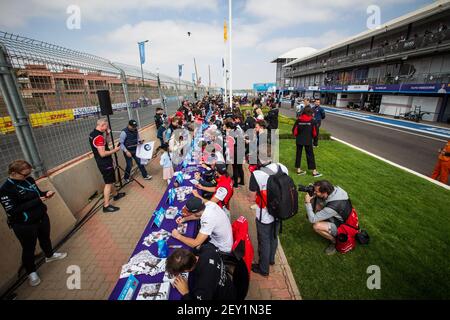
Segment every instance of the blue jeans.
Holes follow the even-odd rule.
[[[134,152],[129,152],[133,155],[132,156],[130,159],[124,152],[125,161],[126,159],[126,167],[125,172],[124,179],[129,179],[132,166],[133,159],[134,159],[143,177],[146,177],[148,174],[144,166],[140,164],[140,160],[136,155]]]

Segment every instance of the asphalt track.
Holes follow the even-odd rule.
[[[438,150],[446,144],[447,140],[443,137],[432,135],[424,132],[420,132],[379,123],[375,123],[343,115],[339,115],[328,112],[324,121],[322,121],[322,128],[330,132],[332,136],[342,140],[407,168],[427,176],[430,176],[437,160]],[[281,113],[290,116],[295,116],[295,112],[288,106],[283,106]]]

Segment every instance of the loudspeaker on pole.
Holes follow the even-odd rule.
[[[113,112],[110,95],[109,90],[98,90],[97,93],[98,98],[100,106],[101,114],[102,115],[111,115],[114,113]]]

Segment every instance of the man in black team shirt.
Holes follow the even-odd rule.
[[[173,284],[176,289],[181,293],[183,300],[236,300],[236,289],[230,276],[216,248],[210,244],[203,244],[196,255],[187,249],[177,249],[166,259],[166,271],[170,274],[176,277]],[[190,272],[189,282],[180,274],[185,272]]]
[[[114,184],[116,181],[112,155],[120,150],[120,145],[116,146],[113,150],[110,150],[104,134],[106,131],[106,136],[109,136],[109,131],[107,119],[98,119],[96,128],[90,133],[89,142],[98,167],[103,177],[105,183],[104,192],[104,203],[103,212],[114,212],[119,210],[121,208],[110,205],[110,196],[111,192],[115,193],[112,199],[117,200],[125,196],[125,193],[117,193]]]

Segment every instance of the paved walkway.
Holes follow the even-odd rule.
[[[105,214],[100,210],[58,250],[69,253],[65,260],[45,264],[38,269],[42,282],[38,287],[29,287],[27,281],[16,290],[17,299],[46,299],[107,300],[116,283],[122,265],[127,263],[143,231],[165,190],[167,185],[162,179],[162,171],[159,165],[159,161],[153,161],[146,167],[153,178],[149,182],[137,177],[145,185],[145,189],[140,188],[137,184],[132,183],[123,188],[128,195],[113,204],[122,207],[120,211],[114,214]],[[247,298],[252,300],[287,299],[300,299],[300,295],[280,245],[276,259],[276,263],[271,269],[271,274],[267,279],[252,272],[250,287]],[[250,195],[246,187],[237,189],[233,198],[231,209],[234,218],[243,215],[249,220],[252,242],[257,253],[254,214],[251,208]],[[68,290],[66,284],[68,277],[67,268],[72,265],[79,266],[81,271],[81,290]]]

